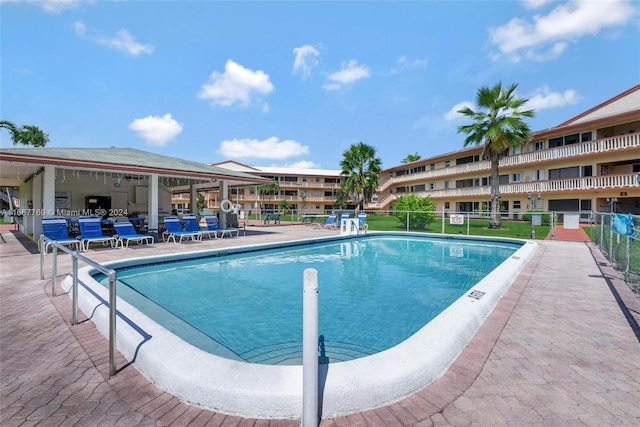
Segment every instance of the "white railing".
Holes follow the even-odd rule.
[[[542,181],[520,182],[500,185],[499,190],[502,195],[517,194],[525,194],[529,192],[539,192],[544,193],[564,191],[595,190],[617,188],[640,187],[637,181],[637,173],[621,175],[607,175]],[[424,197],[429,196],[433,199],[437,199],[457,197],[490,196],[491,192],[490,186],[479,186],[475,187],[468,187],[433,190],[412,193]],[[386,207],[398,197],[409,193],[396,193],[384,195],[377,203],[370,203],[367,207],[371,209]]]
[[[499,167],[513,166],[566,158],[596,153],[613,151],[636,147],[640,147],[640,133],[634,133],[565,146],[535,151],[505,157],[499,162]],[[481,161],[466,164],[442,168],[416,173],[387,178],[381,182],[378,189],[379,194],[385,191],[392,185],[407,182],[429,179],[444,176],[449,176],[484,170],[490,171],[490,161]]]

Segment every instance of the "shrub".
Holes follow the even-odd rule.
[[[438,205],[428,197],[421,197],[415,194],[407,194],[409,195],[398,196],[394,204],[395,215],[399,220],[405,229],[409,220],[409,229],[423,229],[435,220],[435,211]],[[406,214],[408,210],[409,215]]]

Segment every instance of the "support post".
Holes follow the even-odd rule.
[[[318,417],[318,301],[318,275],[317,270],[309,268],[304,270],[303,299],[303,412],[302,427],[317,427],[319,422]]]
[[[77,251],[72,256],[73,273],[72,294],[72,316],[71,325],[77,325],[78,321],[78,264]]]
[[[109,281],[109,378],[116,375],[116,278],[115,271],[113,271],[108,275]]]
[[[52,257],[53,261],[52,272],[52,297],[58,296],[56,294],[57,269],[57,249],[56,245],[52,245]]]

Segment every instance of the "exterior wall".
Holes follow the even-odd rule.
[[[636,119],[610,126],[606,123],[595,126],[585,123],[584,128],[558,129],[554,132],[545,131],[543,135],[534,134],[531,141],[503,158],[500,164],[500,190],[508,215],[517,217],[532,207],[526,194],[534,194],[534,208],[547,210],[559,206],[574,206],[571,210],[612,211],[640,214],[640,186],[636,178],[640,170],[640,122]],[[456,211],[471,212],[487,208],[490,197],[490,163],[477,158],[481,153],[480,146],[433,158],[426,159],[382,171],[377,203],[370,203],[367,209],[392,210],[395,198],[399,195],[413,193],[430,197],[437,203],[439,211],[452,212]],[[577,133],[578,142],[550,148],[550,142],[573,142]],[[457,165],[456,160],[471,157],[474,161]],[[541,197],[540,201],[536,200],[539,192]]]
[[[257,186],[229,187],[229,199],[235,204],[239,204],[242,210],[255,215],[260,211],[260,206],[265,212],[277,210],[281,200],[286,200],[294,212],[302,214],[324,214],[333,210],[334,194],[340,187],[340,171],[334,170],[315,170],[311,169],[299,170],[284,168],[270,168],[252,167],[231,161],[216,164],[215,166],[241,171],[268,178],[277,179],[280,189],[279,194],[258,196]],[[216,211],[220,209],[220,196],[218,190],[201,189],[199,192],[204,195],[207,206],[207,210]],[[188,194],[177,193],[172,196],[172,204],[176,207],[180,204],[189,204]],[[303,196],[306,191],[306,206],[304,206]],[[188,205],[184,209],[189,210]]]

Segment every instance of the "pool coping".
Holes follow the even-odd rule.
[[[465,348],[477,330],[537,250],[538,245],[534,242],[517,239],[430,235],[442,239],[457,239],[524,243],[520,249],[472,288],[476,296],[483,292],[480,299],[469,297],[469,292],[459,299],[435,319],[398,346],[365,358],[327,365],[320,369],[324,385],[322,408],[323,417],[333,417],[362,411],[394,403],[415,393],[442,376]],[[149,319],[123,300],[118,300],[119,311],[126,313],[134,327],[118,318],[118,350],[129,360],[135,359],[135,366],[147,379],[162,389],[186,402],[218,412],[250,418],[300,418],[302,410],[302,366],[256,365],[234,361],[209,354],[189,345]],[[108,298],[106,289],[95,282],[98,286],[92,286],[93,295],[80,286],[79,305],[84,312],[92,315],[92,320],[103,335],[108,335],[108,308],[99,300]],[[229,253],[269,247],[279,247],[312,241],[340,240],[339,235],[323,238],[311,239],[262,245],[251,245],[228,249]],[[79,271],[79,280],[86,285],[93,281],[89,275],[90,267]],[[178,258],[221,251],[217,249],[181,254]],[[424,233],[393,233],[374,234],[424,236]],[[148,258],[129,259],[125,263],[133,264]],[[431,341],[435,337],[433,341],[446,343],[446,351]],[[176,259],[174,255],[167,255],[164,259]],[[69,279],[64,282],[67,289],[70,284]],[[122,264],[116,261],[106,265]],[[194,376],[194,365],[198,372]]]

